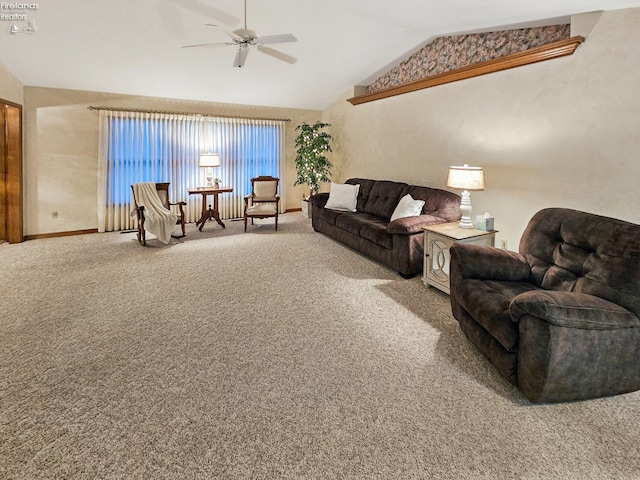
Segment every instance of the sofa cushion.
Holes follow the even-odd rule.
[[[640,316],[640,226],[620,220],[564,208],[550,208],[539,211],[530,221],[522,237],[519,249],[530,265],[535,284],[549,290],[575,291],[597,296],[618,304]]]
[[[365,239],[369,240],[386,249],[393,249],[393,236],[387,232],[387,225],[386,221],[375,221],[363,225],[360,232],[360,236]]]
[[[336,218],[335,226],[339,228],[348,232],[354,235],[359,236],[361,227],[363,222],[362,214],[358,213],[346,213],[337,217]]]
[[[461,218],[460,205],[461,198],[457,194],[444,190],[420,186],[409,186],[408,193],[415,199],[424,200],[425,204],[422,209],[422,213],[445,219],[446,222],[452,222],[457,221]]]
[[[336,218],[336,226],[356,236],[362,237],[374,242],[385,248],[392,248],[392,236],[386,233],[387,222],[373,215],[361,213],[346,213]]]
[[[404,183],[380,180],[382,181],[376,181],[372,188],[365,206],[364,207],[364,212],[389,220],[400,199],[407,193],[409,186]]]
[[[331,225],[336,225],[336,218],[341,215],[345,215],[349,213],[337,210],[327,209],[322,206],[314,210],[313,215],[317,220],[321,220]]]
[[[526,282],[517,282],[469,279],[460,282],[460,291],[456,291],[456,299],[474,320],[478,323],[508,351],[513,352],[517,351],[518,343],[518,324],[512,321],[509,307],[512,299],[521,293],[532,290],[537,289],[534,285]]]
[[[351,178],[353,179],[349,179],[344,183],[354,185],[359,184],[360,188],[358,196],[356,208],[358,212],[363,212],[374,184],[375,184],[377,180],[356,178]]]

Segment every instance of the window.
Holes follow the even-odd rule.
[[[272,175],[280,178],[280,165],[283,159],[284,121],[204,117],[199,116],[130,112],[115,112],[100,110],[99,195],[99,231],[109,231],[133,228],[134,221],[129,214],[131,210],[131,184],[139,182],[170,182],[170,196],[174,201],[181,200],[188,202],[185,214],[187,223],[199,219],[201,204],[199,198],[189,198],[187,190],[204,184],[204,172],[197,166],[200,152],[219,153],[222,165],[215,170],[214,175],[221,178],[223,185],[234,188],[233,194],[220,196],[220,211],[222,218],[239,218],[243,211],[243,197],[251,191],[250,179],[259,175]]]

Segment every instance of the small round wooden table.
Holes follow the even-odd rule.
[[[233,187],[197,187],[199,188],[188,189],[189,194],[202,194],[202,214],[200,218],[196,223],[196,224],[201,232],[206,221],[210,219],[215,219],[218,224],[225,228],[225,225],[220,218],[218,206],[218,195],[221,193],[233,192]],[[213,209],[210,203],[207,207],[207,195],[214,195]]]

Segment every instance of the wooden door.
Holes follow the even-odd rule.
[[[6,122],[6,108],[0,108],[0,190],[0,243],[6,241],[7,213],[6,186],[6,170],[7,144],[6,139],[7,135]]]
[[[6,101],[0,100],[2,127],[0,150],[1,154],[0,181],[0,220],[2,225],[0,229],[3,239],[11,243],[16,243],[24,241],[23,224],[23,208],[22,125],[22,106]]]

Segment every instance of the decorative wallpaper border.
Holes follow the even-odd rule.
[[[585,38],[581,36],[575,36],[568,39],[555,42],[508,55],[498,58],[466,66],[397,86],[384,89],[376,92],[363,94],[347,99],[352,105],[356,105],[416,91],[452,82],[468,79],[487,74],[566,56],[573,54],[580,44],[584,42]]]
[[[473,34],[469,34],[445,37],[439,37],[379,78],[367,87],[367,93],[372,93],[410,83],[415,81],[475,64],[503,57],[570,38],[570,24],[558,25]]]

